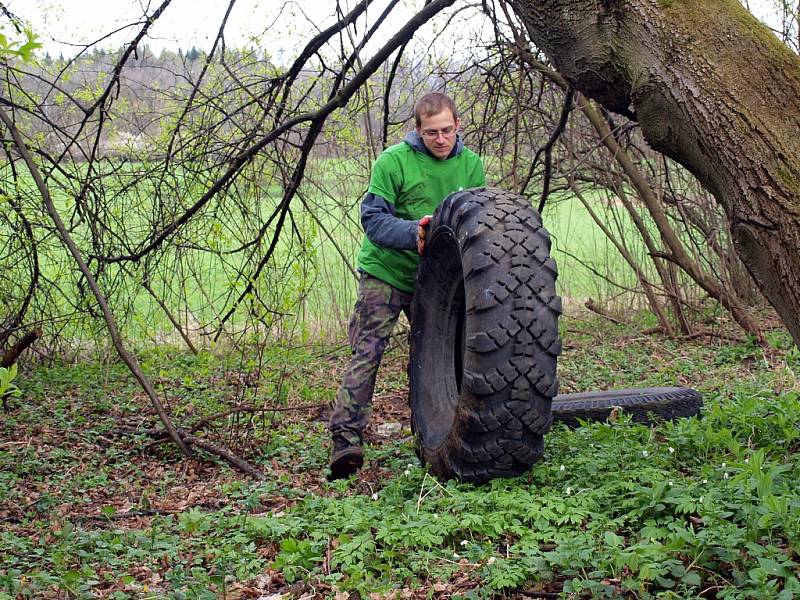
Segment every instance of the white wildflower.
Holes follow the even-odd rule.
[[[669,447],[668,449],[670,454],[674,454],[675,450],[673,447]]]
[[[749,464],[749,458],[746,458],[744,461],[745,464]]]
[[[379,499],[378,493],[373,493],[371,497],[373,498],[371,499],[375,501]]]
[[[469,541],[465,539],[461,541],[460,544],[462,547],[466,547],[469,543]]]
[[[647,450],[643,450],[642,452],[642,456],[646,458],[649,456],[649,452]]]
[[[707,479],[703,479],[702,482],[703,484],[707,484],[708,483]]]
[[[723,477],[724,479],[728,479],[729,478],[729,474],[728,472],[724,472]]]
[[[403,474],[406,476],[410,476],[410,472],[411,473],[409,469],[406,469]]]
[[[673,481],[669,481],[669,485],[671,488],[674,484],[674,482]]]
[[[723,462],[721,465],[722,468],[725,468],[727,466],[726,462]]]
[[[567,487],[566,489],[566,493],[567,495],[571,495],[572,493],[572,489],[571,487]]]
[[[559,470],[562,472],[566,471],[565,470],[565,465],[563,464],[561,465]]]

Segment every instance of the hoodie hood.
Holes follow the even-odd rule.
[[[404,141],[415,150],[422,153],[435,158],[428,148],[424,144],[423,140],[416,130],[412,130],[405,136]],[[456,142],[447,159],[453,158],[462,152],[464,148],[464,144],[459,133],[458,135],[457,133]]]

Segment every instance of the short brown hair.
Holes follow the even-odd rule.
[[[458,119],[458,112],[454,101],[446,94],[439,92],[430,92],[422,96],[417,102],[414,109],[414,114],[416,126],[420,128],[422,118],[432,115],[438,114],[445,109],[450,109],[454,119]]]

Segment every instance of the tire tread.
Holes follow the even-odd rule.
[[[561,313],[560,299],[555,293],[556,265],[549,255],[550,239],[539,215],[526,199],[502,190],[487,188],[461,192],[446,198],[431,221],[431,239],[439,228],[449,228],[458,242],[464,277],[466,315],[468,320],[461,395],[455,420],[444,443],[435,448],[427,447],[418,435],[418,452],[437,476],[480,482],[496,477],[518,474],[528,469],[543,453],[543,436],[552,426],[551,399],[557,393],[556,360],[562,349],[556,322]]]

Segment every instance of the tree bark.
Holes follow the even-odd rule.
[[[721,203],[729,219],[735,247],[742,260],[795,339],[800,345],[800,143],[800,59],[735,0],[510,0],[535,44],[546,54],[571,85],[616,112],[636,118],[649,145],[686,166]]]
[[[30,346],[43,335],[41,329],[34,329],[26,334],[4,353],[0,354],[2,357],[0,360],[0,367],[7,368],[14,364],[17,360],[20,354]]]

